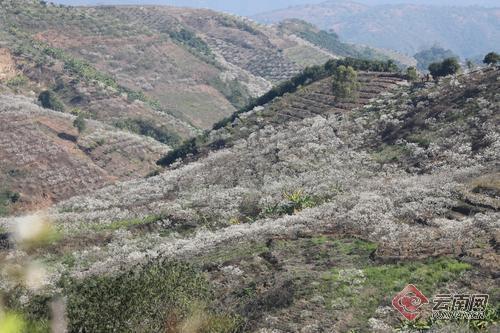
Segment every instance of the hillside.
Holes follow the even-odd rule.
[[[320,64],[333,57],[332,53],[322,50],[299,38],[282,33],[273,28],[256,24],[242,18],[207,10],[151,6],[124,6],[76,7],[56,6],[33,0],[12,1],[1,0],[0,23],[1,54],[7,54],[19,76],[18,92],[40,91],[40,87],[53,90],[65,105],[66,113],[76,108],[85,112],[86,116],[115,126],[118,121],[130,124],[142,121],[154,122],[153,131],[166,133],[169,138],[166,144],[174,145],[204,129],[243,106],[251,99],[260,95],[276,84],[291,77],[307,66]],[[127,130],[134,131],[137,126],[127,126]]]
[[[84,132],[80,134],[73,125],[74,116],[41,108],[35,104],[33,100],[13,95],[0,95],[0,172],[1,194],[7,191],[19,195],[14,204],[9,205],[10,213],[45,208],[57,202],[79,194],[87,193],[115,182],[144,177],[156,169],[155,161],[168,151],[169,147],[151,139],[121,131],[94,121],[88,121]]]
[[[207,145],[207,150],[195,160],[178,163],[157,176],[120,183],[59,203],[46,212],[60,236],[54,243],[30,252],[47,266],[47,276],[35,294],[49,296],[55,289],[66,296],[71,331],[99,331],[96,325],[109,325],[119,331],[174,332],[194,326],[197,332],[388,332],[405,325],[390,307],[390,299],[409,282],[416,283],[427,296],[448,290],[465,293],[488,293],[494,311],[485,324],[496,330],[499,268],[498,241],[500,204],[498,190],[500,69],[492,67],[442,80],[412,85],[390,72],[359,72],[358,100],[348,100],[331,94],[331,77],[322,77],[235,118],[208,134],[209,141],[224,138],[225,148]],[[45,317],[35,310],[47,302],[21,289],[20,293],[31,301],[19,306],[40,321]],[[434,323],[424,317],[422,325],[432,325],[435,332],[467,331],[469,324],[457,322]],[[23,262],[23,254],[7,247],[9,262]],[[23,219],[0,219],[0,227],[9,230]],[[0,285],[14,294],[13,285],[6,281]],[[69,271],[61,284],[55,281]]]
[[[345,0],[340,1],[328,1],[318,4],[312,4],[295,6],[260,14],[253,17],[257,20],[265,23],[274,23],[293,18],[305,20],[327,31],[332,30],[349,42],[380,48],[396,50],[409,55],[413,55],[422,49],[437,44],[456,53],[463,58],[473,58],[480,54],[484,54],[492,50],[498,51],[498,40],[500,40],[500,8],[484,8],[476,6],[465,7],[449,6],[404,4],[382,5],[371,6],[356,2]]]
[[[323,50],[325,50],[341,57],[351,57],[360,59],[381,60],[387,60],[392,59],[404,67],[415,66],[417,61],[414,58],[393,50],[385,49],[381,49],[353,44],[346,43],[340,40],[340,37],[334,32],[321,30],[310,23],[297,19],[286,19],[277,24],[278,30],[286,34],[291,34],[300,38]]]

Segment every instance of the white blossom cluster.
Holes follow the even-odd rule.
[[[452,87],[445,81],[416,92],[405,86],[371,101],[370,105],[340,115],[318,116],[277,124],[270,124],[244,138],[238,139],[232,147],[211,153],[206,157],[151,178],[118,183],[85,196],[74,197],[54,207],[50,214],[64,234],[92,233],[117,221],[159,215],[173,224],[186,224],[197,229],[193,235],[182,235],[174,232],[167,235],[158,232],[138,233],[121,230],[115,231],[110,244],[87,248],[73,252],[76,262],[73,273],[79,276],[110,272],[123,266],[146,261],[152,258],[201,255],[215,247],[234,242],[278,236],[329,231],[342,235],[350,235],[377,242],[393,256],[448,254],[475,247],[477,239],[486,237],[499,228],[500,214],[492,208],[468,215],[457,215],[452,210],[463,204],[464,193],[472,193],[472,183],[483,175],[496,173],[500,152],[498,145],[499,121],[486,121],[485,116],[498,120],[499,101],[497,85],[489,79],[499,73],[483,72],[475,79],[487,82],[487,88],[468,100],[447,107],[461,107],[451,120],[439,106],[464,93],[468,86],[464,83]],[[286,203],[284,193],[298,191],[319,199],[315,207],[278,217],[261,214],[235,224],[230,222],[241,217],[248,205],[259,210]],[[418,140],[410,141],[412,130],[425,134],[429,144],[423,144]],[[405,128],[419,114],[427,118],[419,120],[419,127]],[[393,143],[385,142],[388,131],[396,132]],[[382,159],[388,146],[396,159]],[[438,105],[425,96],[437,91]],[[477,200],[499,200],[478,193]],[[477,146],[476,130],[480,131],[479,138],[488,140]],[[467,78],[456,78],[465,83]]]

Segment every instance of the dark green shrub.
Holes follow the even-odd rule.
[[[406,78],[407,80],[412,82],[417,81],[418,77],[418,75],[417,71],[415,67],[408,67],[406,71]]]
[[[286,201],[265,208],[262,212],[263,216],[273,216],[292,215],[305,209],[314,207],[321,203],[323,200],[305,193],[301,190],[299,190],[289,193],[284,193],[282,198]]]
[[[130,102],[132,102],[136,100],[145,101],[146,101],[146,97],[142,91],[134,91],[126,89],[125,91],[127,95],[127,100]]]
[[[8,190],[2,190],[4,191],[0,191],[0,216],[8,215],[10,212],[11,205],[16,203],[20,200],[21,196],[19,193]]]
[[[117,127],[124,130],[127,130],[134,133],[150,137],[158,141],[172,146],[176,146],[180,140],[179,136],[174,133],[170,133],[165,127],[155,125],[153,121],[139,118],[133,119],[128,118],[119,121],[114,125]]]
[[[50,312],[50,304],[55,298],[62,297],[66,300],[66,310],[68,326],[68,332],[97,333],[118,332],[123,333],[148,332],[178,332],[187,323],[193,323],[197,333],[240,333],[245,325],[244,319],[237,315],[215,310],[212,302],[215,300],[203,273],[190,264],[176,261],[152,261],[141,266],[128,267],[113,274],[100,275],[78,278],[66,275],[58,283],[59,295],[47,294],[33,295],[27,304],[20,304],[19,299],[27,291],[21,286],[6,294],[4,306],[22,315],[28,325],[27,333],[49,332]]]
[[[221,25],[225,27],[236,28],[247,32],[254,35],[258,35],[260,32],[252,27],[251,25],[242,20],[234,18],[228,15],[219,15],[221,16],[217,16],[217,20]]]
[[[498,53],[494,52],[489,52],[485,57],[483,61],[484,63],[489,65],[490,64],[497,65],[495,64],[500,63],[500,56]]]
[[[189,312],[191,307],[196,301],[203,302],[209,299],[208,284],[201,274],[186,264],[175,262],[164,262],[162,263],[150,263],[141,268],[120,273],[113,276],[95,276],[80,280],[68,278],[63,281],[62,285],[67,301],[67,312],[70,332],[164,332],[169,313],[178,313],[181,318]]]
[[[86,121],[82,114],[79,114],[75,119],[73,123],[73,125],[78,131],[80,133],[84,132],[86,128]]]
[[[206,56],[211,56],[212,52],[206,43],[193,32],[182,27],[179,31],[169,31],[170,37],[176,41],[189,47]]]
[[[472,60],[468,59],[466,61],[466,65],[469,70],[473,70],[475,68],[475,64]]]
[[[197,154],[198,150],[195,137],[186,141],[179,147],[171,151],[165,156],[158,161],[157,160],[157,165],[164,166],[169,166],[177,160],[185,157],[189,154]]]
[[[64,106],[60,99],[57,96],[52,90],[45,90],[40,93],[38,99],[42,106],[45,108],[51,109],[56,111],[63,112],[64,110]]]
[[[441,62],[432,63],[429,67],[428,69],[431,74],[434,78],[443,77],[449,75],[455,74],[459,72],[461,68],[456,58],[450,58],[446,59]]]

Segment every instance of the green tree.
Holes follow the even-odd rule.
[[[417,81],[418,77],[418,75],[417,71],[415,67],[408,67],[406,71],[406,78],[410,81],[415,82],[413,81]]]
[[[64,105],[57,96],[52,90],[45,90],[40,93],[38,99],[42,106],[45,108],[51,109],[56,111],[63,112],[64,110]]]
[[[342,98],[355,99],[357,98],[357,92],[360,86],[358,81],[357,72],[353,68],[349,66],[345,66],[341,65],[334,72],[332,78],[332,90],[334,94],[338,97]]]
[[[467,67],[469,70],[473,70],[475,67],[475,65],[473,61],[469,59],[467,59],[466,62]]]
[[[73,123],[73,125],[78,131],[80,133],[84,132],[86,128],[86,121],[84,117],[80,113],[75,119]]]
[[[498,53],[494,52],[489,52],[485,57],[483,61],[484,63],[489,65],[491,64],[495,65],[498,63],[500,63],[500,56]]]
[[[456,58],[448,58],[440,62],[433,63],[428,67],[429,71],[434,78],[443,77],[449,75],[455,74],[459,72],[461,68]]]

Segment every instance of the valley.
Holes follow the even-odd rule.
[[[296,19],[269,26],[241,17],[203,9],[137,5],[72,7],[31,0],[0,0],[0,311],[0,333],[97,332],[233,333],[406,332],[497,332],[499,327],[500,227],[500,67],[493,53],[491,63],[472,68],[455,68],[434,77],[406,68],[417,64],[410,56],[345,42],[337,35]],[[489,296],[481,320],[434,320],[431,300],[442,293]],[[393,307],[392,299],[409,284],[414,284],[431,301],[418,308],[418,318],[407,320]]]

